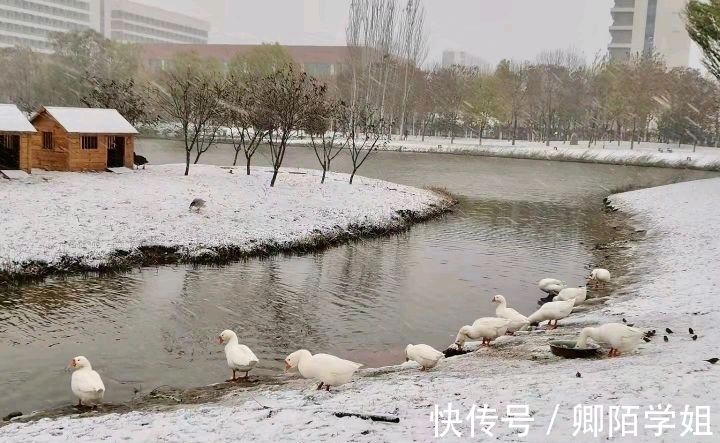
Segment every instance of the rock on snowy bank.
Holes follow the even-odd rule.
[[[183,176],[184,165],[162,165],[123,174],[101,173],[77,173],[34,171],[28,179],[0,181],[0,200],[4,209],[0,212],[0,281],[20,275],[36,275],[116,269],[131,265],[182,262],[217,263],[252,255],[261,255],[284,251],[307,251],[366,235],[374,235],[406,229],[412,222],[427,219],[446,211],[453,202],[430,191],[360,177],[350,186],[346,174],[329,173],[325,184],[320,184],[320,170],[283,170],[275,187],[269,188],[270,169],[256,167],[248,177],[241,167],[230,174],[231,169],[206,165],[193,165],[189,176]],[[189,211],[190,201],[202,198],[207,204],[199,211]]]

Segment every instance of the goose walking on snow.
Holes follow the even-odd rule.
[[[536,324],[546,320],[548,320],[548,329],[556,329],[558,320],[563,319],[570,315],[571,312],[575,303],[575,299],[571,299],[566,301],[557,301],[549,302],[543,305],[534,313],[528,317],[529,324]],[[553,319],[555,321],[554,326],[552,323]]]
[[[491,301],[498,304],[495,313],[497,317],[506,319],[510,321],[507,328],[507,333],[510,335],[524,328],[529,325],[528,318],[518,312],[514,309],[507,307],[507,302],[504,296],[500,295],[495,295]]]
[[[444,357],[443,353],[426,344],[420,344],[414,345],[410,344],[405,348],[406,361],[412,360],[421,365],[421,372],[434,367],[438,364],[440,359]]]
[[[92,367],[88,359],[83,356],[77,356],[70,361],[69,365],[74,371],[71,377],[71,390],[78,399],[78,406],[89,406],[91,405],[96,406],[102,401],[105,391],[105,387],[100,376]]]
[[[292,353],[285,358],[285,372],[296,369],[304,378],[311,378],[320,382],[317,388],[319,391],[324,385],[328,392],[331,386],[335,387],[340,386],[350,381],[353,375],[362,365],[351,361],[342,359],[332,355],[322,353],[313,355],[308,350],[302,349]]]
[[[553,300],[556,301],[566,301],[575,298],[575,305],[578,305],[584,302],[587,298],[587,287],[578,287],[576,288],[565,288],[561,290],[558,294]]]
[[[610,272],[606,269],[601,268],[593,269],[589,277],[588,276],[588,281],[592,283],[595,287],[599,285],[604,286],[610,281],[611,277]]]
[[[190,203],[189,208],[189,210],[198,212],[203,208],[205,207],[206,203],[206,201],[200,198],[196,198]]]
[[[615,357],[622,353],[629,352],[637,348],[643,338],[644,334],[642,330],[624,325],[619,323],[609,323],[596,327],[587,327],[582,330],[577,342],[576,347],[581,348],[586,346],[588,338],[590,338],[597,342],[605,344],[610,346],[609,357]]]
[[[239,343],[236,333],[230,330],[224,330],[219,334],[218,339],[219,344],[225,344],[224,350],[229,368],[232,370],[232,378],[226,381],[231,382],[241,380],[235,376],[237,371],[245,372],[243,379],[247,379],[249,373],[257,364],[259,360],[248,346]]]
[[[485,317],[476,320],[472,325],[466,325],[461,328],[456,336],[455,343],[459,350],[462,350],[464,343],[468,340],[473,340],[482,339],[482,346],[490,346],[490,342],[495,339],[506,334],[509,325],[511,321],[505,318],[491,317]]]

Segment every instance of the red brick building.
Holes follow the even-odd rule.
[[[202,56],[215,58],[222,64],[227,66],[231,59],[250,50],[258,45],[210,44],[141,44],[141,48],[143,65],[151,71],[163,70],[176,54],[193,51]],[[349,52],[347,46],[282,46],[289,54],[308,74],[318,77],[332,76],[340,72],[349,65]]]

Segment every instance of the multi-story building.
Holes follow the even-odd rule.
[[[208,42],[209,22],[184,15],[126,0],[99,0],[100,18],[98,31],[107,37],[113,40],[132,43],[186,43],[203,44]]]
[[[55,32],[64,32],[93,29],[107,37],[117,41],[138,43],[207,43],[209,30],[209,22],[157,8],[126,0],[0,0],[0,47],[22,46],[43,52],[51,52],[50,35]]]
[[[95,28],[100,20],[99,0],[0,0],[0,47],[24,46],[40,52],[50,52],[49,35],[54,32],[65,32]]]
[[[608,47],[610,58],[616,60],[628,59],[634,55],[652,52],[659,53],[670,67],[688,66],[690,62],[690,53],[691,41],[685,27],[682,13],[688,0],[616,0],[611,11],[613,22],[610,27],[611,41]]]
[[[479,57],[473,55],[464,51],[444,50],[442,56],[442,67],[446,68],[455,65],[469,67],[475,67],[483,69],[489,69],[490,65],[486,61]]]

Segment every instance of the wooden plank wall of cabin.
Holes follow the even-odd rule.
[[[108,136],[97,134],[71,134],[69,140],[69,171],[104,171],[107,167],[107,154]],[[97,149],[82,149],[81,139],[83,136],[92,137],[97,137]]]
[[[134,156],[133,158],[134,150],[134,135],[125,136],[125,143],[124,162],[124,166],[132,169],[134,166]]]
[[[20,141],[19,164],[19,168],[24,171],[30,174],[32,166],[32,152],[30,148],[30,144],[32,136],[32,134],[20,134]]]
[[[64,171],[68,170],[68,159],[69,155],[68,146],[68,135],[63,128],[44,112],[33,120],[32,123],[38,131],[30,137],[31,167],[49,170]],[[52,149],[43,149],[43,132],[53,132],[53,144]]]

